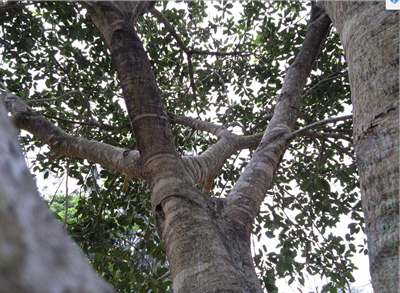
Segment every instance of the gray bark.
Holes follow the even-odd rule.
[[[354,141],[361,188],[363,208],[365,216],[365,229],[368,239],[370,270],[374,291],[379,293],[390,292],[395,293],[399,292],[399,11],[386,11],[384,2],[351,2],[333,1],[331,2],[322,2],[333,23],[339,32],[349,67],[349,74],[354,116]]]
[[[309,26],[304,43],[296,59],[287,72],[282,90],[277,102],[274,115],[251,161],[232,191],[226,199],[210,198],[198,191],[195,186],[196,181],[212,176],[232,149],[228,147],[226,152],[217,144],[205,154],[206,158],[218,163],[212,167],[196,166],[187,163],[176,152],[167,115],[149,61],[133,24],[128,21],[129,17],[110,3],[95,3],[87,9],[94,24],[101,32],[110,51],[120,79],[128,112],[140,153],[145,179],[150,184],[152,208],[157,228],[168,257],[175,292],[262,292],[251,257],[250,238],[253,223],[278,164],[279,159],[290,140],[285,136],[292,131],[298,115],[302,93],[313,64],[329,29],[330,21],[326,14],[318,10]],[[215,132],[225,147],[234,136],[222,128],[216,129],[207,124],[197,123],[198,127],[208,128]],[[225,154],[219,158],[215,155],[214,151]],[[181,118],[174,116],[175,121]]]

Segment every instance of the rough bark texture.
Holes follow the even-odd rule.
[[[74,246],[67,235],[51,214],[48,208],[40,197],[24,160],[15,134],[15,130],[8,117],[2,101],[0,101],[0,226],[0,292],[16,292],[20,293],[29,292],[35,293],[74,292],[114,292],[106,282],[96,275],[92,269],[85,261],[84,255]]]
[[[385,10],[385,2],[346,2],[323,2],[325,9],[330,16],[340,35],[348,63],[354,116],[354,142],[360,179],[363,206],[368,242],[372,284],[375,292],[399,292],[399,12]]]
[[[330,20],[326,15],[318,13],[309,28],[305,42],[296,60],[287,73],[284,87],[278,101],[274,116],[248,168],[239,181],[235,190],[225,199],[218,199],[207,197],[195,188],[194,183],[215,173],[215,168],[195,167],[186,160],[182,160],[175,150],[168,119],[148,58],[128,13],[123,13],[112,2],[94,3],[87,9],[93,22],[102,34],[109,49],[120,79],[133,131],[137,140],[145,178],[150,185],[152,206],[157,228],[168,257],[175,292],[262,292],[252,261],[250,245],[250,235],[253,222],[277,166],[278,161],[288,142],[283,136],[292,130],[298,114],[302,91],[330,24]],[[209,158],[221,165],[226,155],[217,144],[205,154],[205,160]],[[225,145],[230,138],[227,131],[222,128],[214,130]],[[220,159],[213,155],[214,151],[224,154]],[[239,139],[233,146],[227,153],[241,143]],[[203,123],[200,127],[210,127]]]

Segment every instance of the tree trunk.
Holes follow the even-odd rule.
[[[280,157],[286,146],[285,135],[292,131],[299,111],[300,99],[309,74],[331,23],[325,13],[312,24],[298,57],[288,70],[284,85],[275,110],[275,115],[251,161],[227,199],[206,197],[195,186],[195,178],[200,176],[191,176],[186,165],[176,151],[165,109],[148,59],[128,13],[124,13],[114,2],[97,2],[87,9],[91,19],[103,36],[116,66],[133,131],[138,144],[145,180],[150,184],[152,209],[158,231],[167,254],[173,281],[174,292],[263,292],[256,273],[251,255],[250,238],[253,222],[278,163]]]
[[[150,184],[152,209],[156,225],[167,254],[174,286],[174,292],[262,292],[254,267],[250,251],[250,241],[251,225],[231,219],[232,215],[227,213],[225,201],[205,196],[196,187],[175,147],[169,122],[153,72],[142,43],[136,33],[134,25],[118,6],[111,2],[97,3],[88,9],[90,17],[102,34],[109,49],[120,79],[131,124],[137,141],[146,181]]]
[[[325,9],[339,32],[349,67],[349,74],[354,116],[354,142],[360,179],[363,208],[365,216],[365,227],[368,240],[370,267],[373,289],[377,292],[399,292],[399,168],[399,24],[399,12],[385,10],[385,2],[351,2],[333,1],[323,3]]]

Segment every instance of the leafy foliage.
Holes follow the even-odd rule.
[[[181,3],[159,2],[157,7],[174,27],[186,50],[177,41],[157,19],[148,14],[140,18],[137,27],[149,57],[168,111],[226,125],[235,122],[232,132],[247,135],[263,132],[267,126],[283,81],[286,67],[290,66],[301,46],[306,32],[306,22],[301,19],[309,8],[302,2],[219,2],[190,1]],[[322,292],[340,288],[353,281],[351,257],[357,252],[353,242],[356,234],[363,230],[363,221],[357,188],[358,184],[351,141],[352,122],[341,122],[310,131],[294,141],[287,149],[267,198],[254,224],[254,238],[278,239],[277,249],[271,252],[264,246],[253,254],[263,287],[270,292],[277,292],[276,279],[281,278],[304,285],[305,274],[320,275],[329,280]],[[82,7],[75,2],[38,2],[29,4],[23,9],[11,9],[1,15],[1,37],[3,61],[0,77],[10,90],[21,97],[50,121],[69,133],[128,149],[135,149],[135,143],[121,99],[121,90],[111,58],[100,34],[91,23]],[[149,190],[143,181],[132,179],[127,191],[123,190],[125,177],[111,170],[102,169],[84,160],[72,158],[67,175],[77,179],[83,190],[81,197],[71,195],[67,229],[72,238],[79,244],[96,270],[115,286],[119,292],[167,292],[170,285],[166,256],[156,232],[150,211]],[[337,34],[332,30],[311,75],[301,107],[302,111],[296,130],[325,118],[341,115],[351,101],[345,61]],[[233,186],[251,156],[252,150],[231,157],[216,176],[211,196],[224,196]],[[213,136],[178,125],[172,125],[177,148],[181,154],[199,154],[216,141]],[[51,171],[60,176],[66,173],[64,159],[50,160],[48,152],[36,138],[24,133],[20,137],[26,152],[35,151],[37,155],[33,163],[33,172]],[[353,221],[345,238],[332,234],[332,229],[343,215],[349,215]],[[50,207],[63,220],[63,197],[58,194]],[[362,246],[360,252],[367,252]]]

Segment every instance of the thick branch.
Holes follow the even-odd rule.
[[[68,155],[88,160],[132,177],[140,178],[144,178],[142,172],[139,153],[136,151],[131,151],[84,138],[75,137],[68,134],[48,121],[39,113],[34,111],[28,106],[18,97],[14,95],[11,96],[4,93],[0,95],[0,99],[6,101],[8,110],[13,116],[14,122],[17,127],[31,133],[40,140],[48,145],[56,157]]]
[[[300,104],[302,93],[313,65],[319,53],[320,49],[327,35],[331,21],[327,15],[319,8],[313,10],[303,45],[294,62],[287,71],[280,95],[277,100],[273,116],[267,128],[259,145],[247,167],[235,185],[228,197],[232,212],[232,219],[246,224],[250,234],[253,220],[257,213],[272,179],[280,159],[287,145],[284,136],[293,130],[300,108]]]
[[[194,129],[207,132],[212,134],[219,138],[220,137],[230,132],[222,125],[218,125],[210,122],[204,121],[189,117],[179,115],[175,114],[169,112],[168,115],[172,123],[188,126]]]
[[[192,178],[195,184],[205,180],[209,180],[213,175],[218,172],[228,158],[236,152],[240,150],[253,148],[257,147],[261,140],[262,134],[246,136],[239,136],[228,131],[225,126],[215,124],[210,122],[204,121],[189,117],[177,115],[172,113],[168,113],[171,123],[175,123],[191,127],[193,129],[210,133],[218,137],[219,141],[212,145],[203,153],[197,156],[189,156],[183,157],[186,167]],[[212,184],[212,181],[207,183]]]
[[[106,44],[109,49],[120,80],[126,106],[141,158],[143,169],[143,173],[152,191],[152,206],[154,210],[168,196],[179,194],[179,186],[189,186],[194,189],[194,184],[183,165],[182,160],[176,149],[167,113],[150,62],[139,37],[136,32],[134,25],[121,10],[110,2],[95,2],[88,12],[92,21],[102,34]]]

